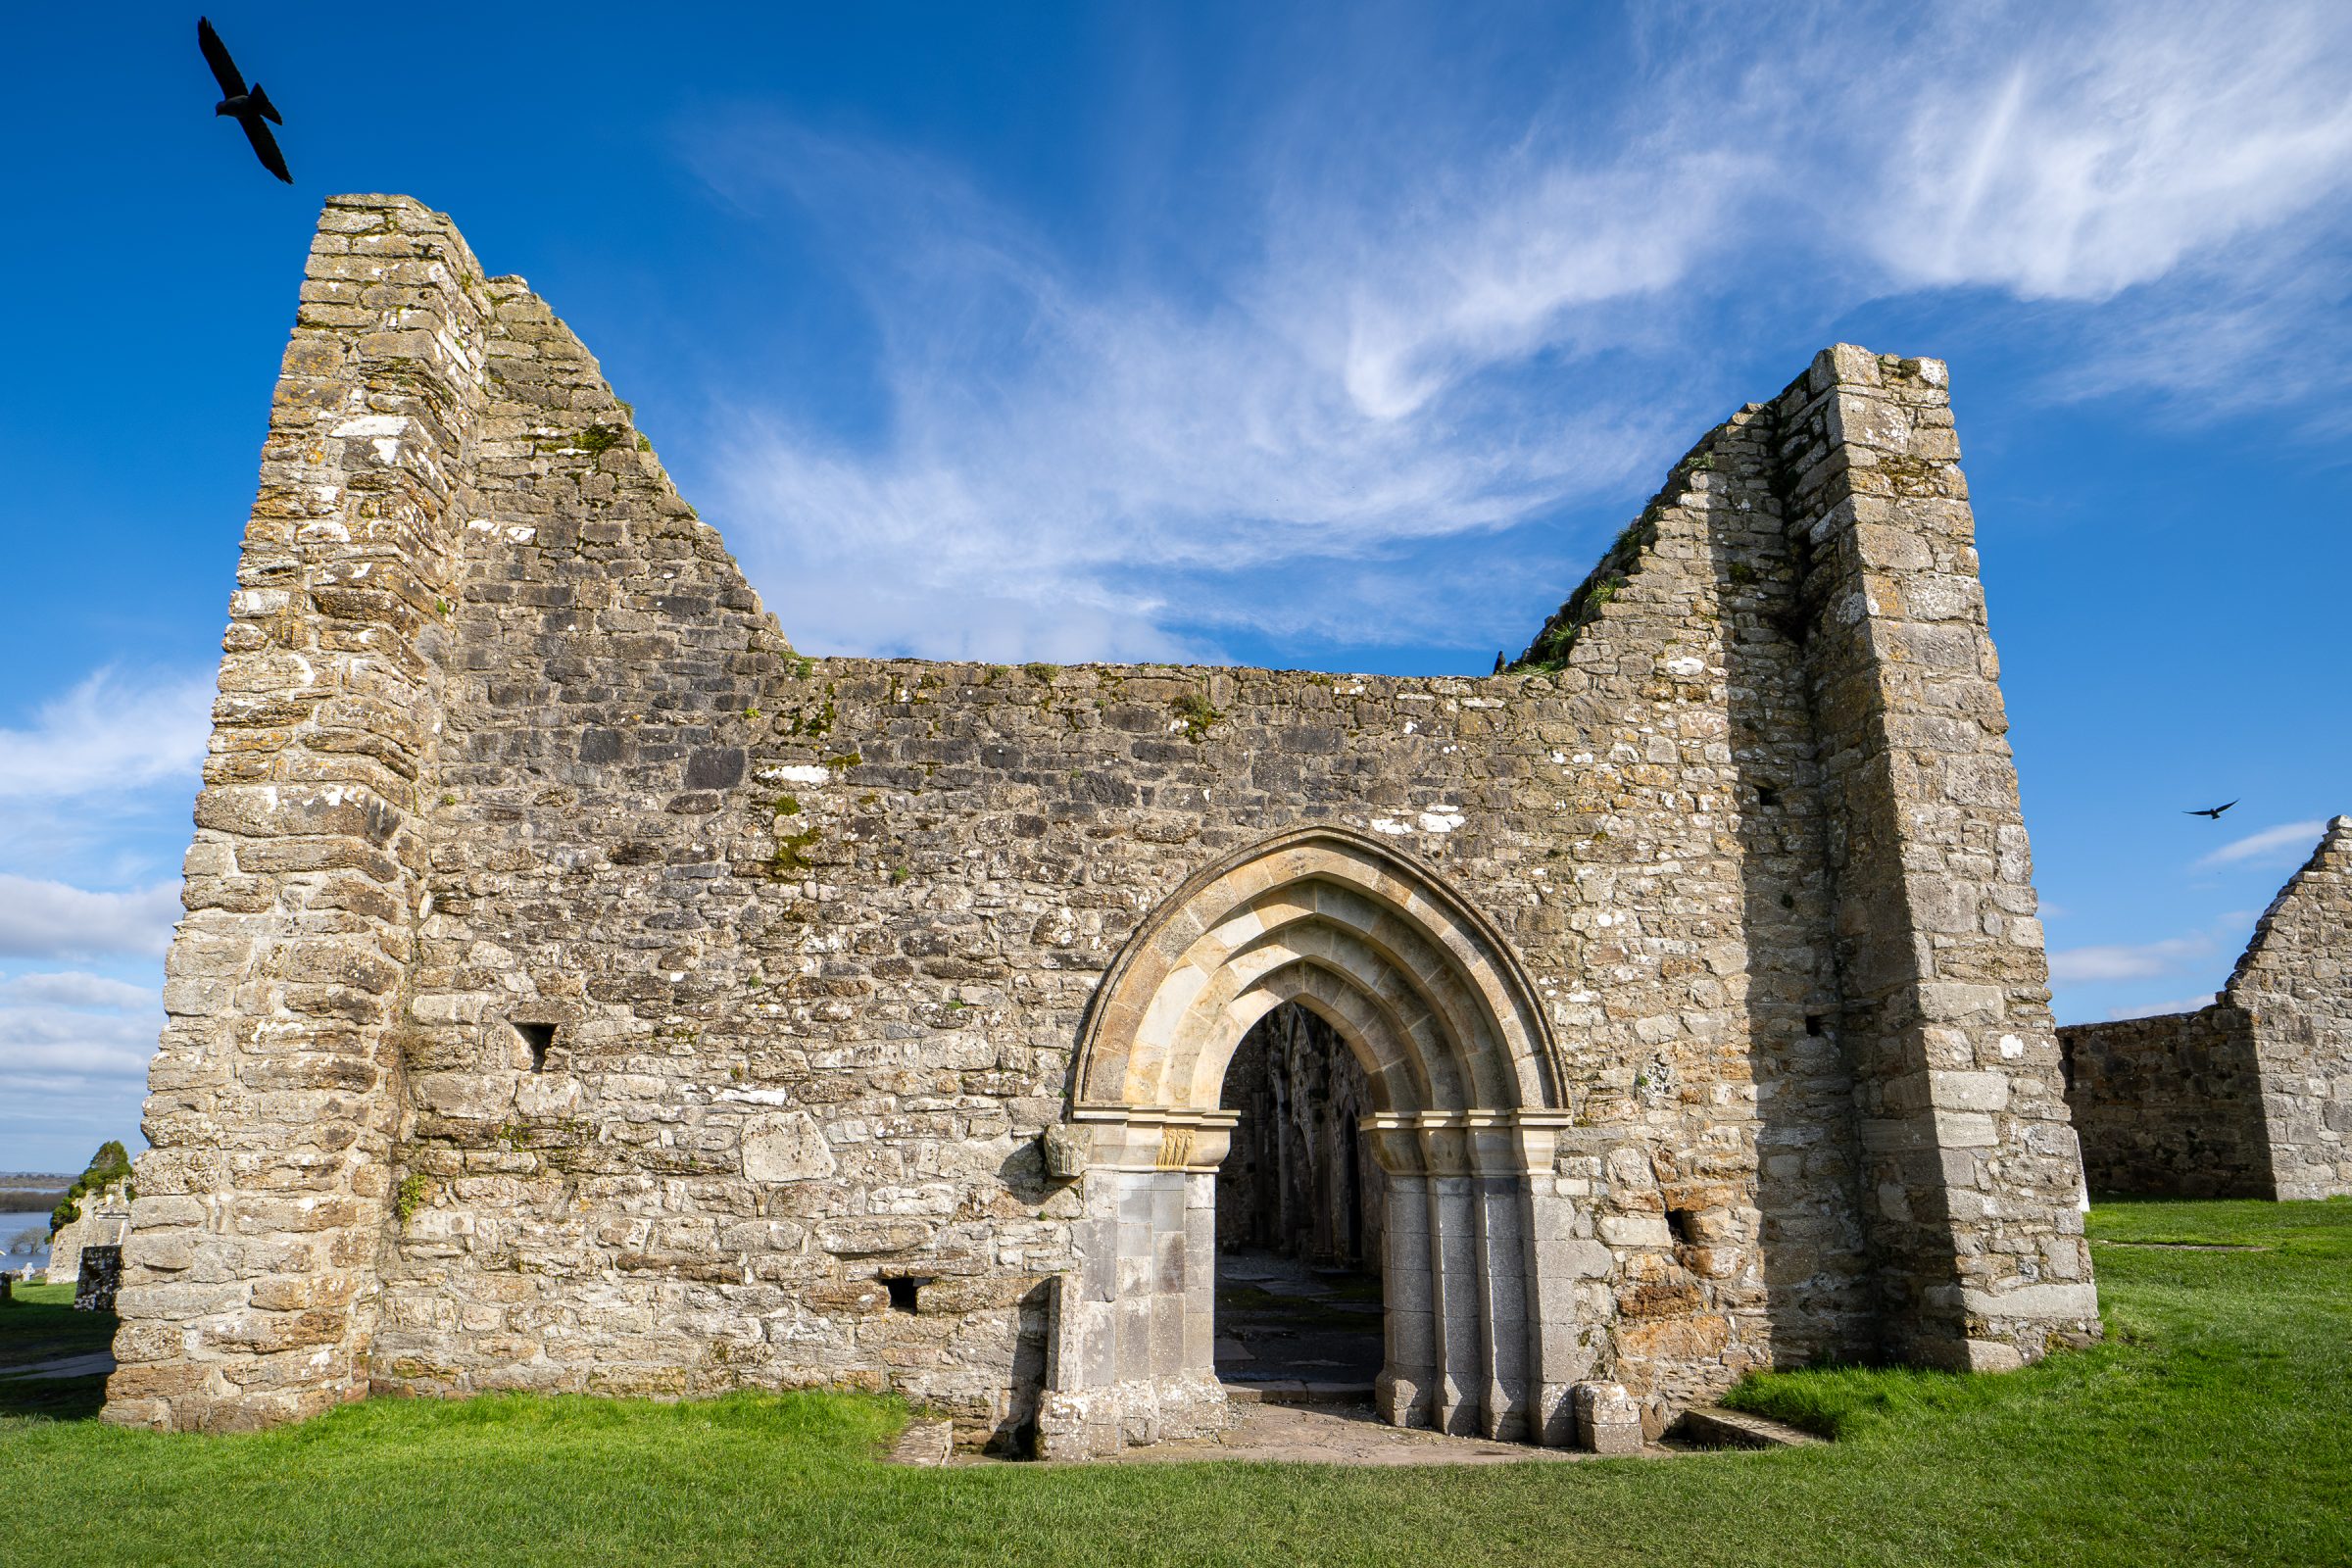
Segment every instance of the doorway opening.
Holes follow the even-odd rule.
[[[1386,1182],[1360,1126],[1375,1107],[1366,1074],[1336,1029],[1296,1002],[1270,1009],[1243,1038],[1225,1074],[1219,1107],[1239,1115],[1216,1182],[1216,1371],[1221,1382],[1258,1386],[1269,1398],[1370,1398],[1384,1360],[1383,1268]]]

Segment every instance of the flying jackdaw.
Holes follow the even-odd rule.
[[[216,115],[233,117],[242,127],[262,165],[282,181],[293,183],[282,154],[265,121],[282,125],[282,119],[258,82],[249,86],[208,19],[200,18],[198,31],[200,47],[225,97],[216,106]]]

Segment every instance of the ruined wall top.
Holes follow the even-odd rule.
[[[2352,813],[2331,818],[2309,858],[2280,889],[2262,916],[2223,991],[2232,998],[2266,993],[2313,996],[2330,983],[2337,990],[2352,989],[2346,970],[2345,934],[2352,931]]]

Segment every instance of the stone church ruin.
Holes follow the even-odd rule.
[[[2065,1027],[2059,1031],[2070,1103],[2082,1145],[2086,1181],[2093,1192],[2160,1196],[2311,1200],[2352,1195],[2352,965],[2345,960],[2346,933],[2352,933],[2352,815],[2330,820],[2316,850],[2268,908],[2224,989],[2209,1005],[2193,1011]]]
[[[2099,1333],[2034,897],[1942,365],[1839,347],[1702,438],[1514,666],[1486,678],[1408,678],[1159,665],[1003,666],[799,655],[662,466],[583,347],[519,278],[487,277],[448,220],[401,197],[330,199],[311,254],[245,537],[146,1115],[108,1420],[224,1431],[300,1418],[364,1395],[525,1389],[672,1396],[799,1385],[896,1390],[953,1414],[964,1439],[1078,1455],[1215,1427],[1228,1397],[1214,1366],[1219,1225],[1354,1260],[1380,1281],[1378,1405],[1386,1419],[1559,1446],[1620,1408],[1652,1434],[1753,1368],[1851,1357],[2003,1370]]]

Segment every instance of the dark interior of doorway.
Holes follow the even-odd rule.
[[[1372,1108],[1366,1076],[1344,1042],[1324,1020],[1295,1004],[1284,1004],[1261,1019],[1239,1046],[1224,1082],[1220,1104],[1240,1114],[1217,1183],[1216,1365],[1221,1381],[1261,1385],[1270,1393],[1326,1397],[1370,1391],[1383,1361],[1381,1259],[1385,1187],[1358,1124]]]

